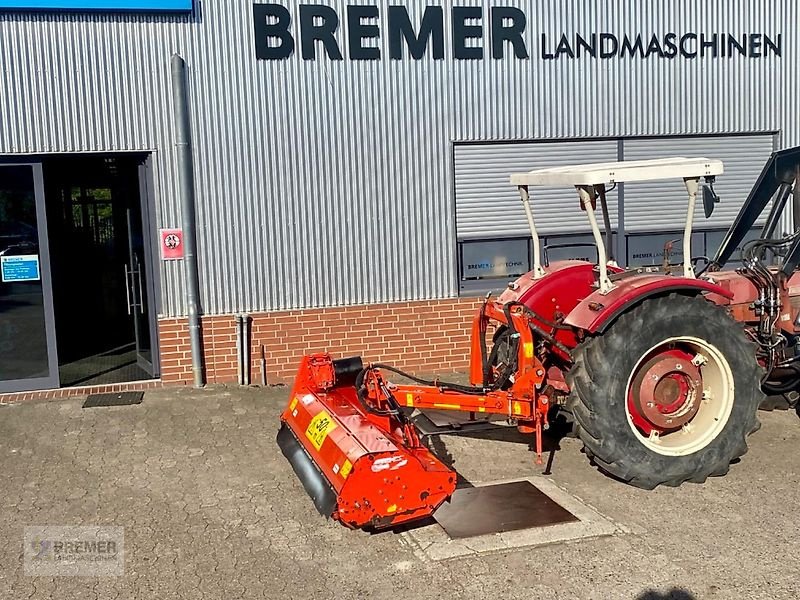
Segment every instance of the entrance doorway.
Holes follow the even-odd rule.
[[[150,288],[150,244],[144,225],[148,212],[144,163],[147,157],[139,155],[81,155],[46,157],[43,162],[52,276],[59,377],[62,386],[109,384],[154,378],[157,374],[151,342],[154,338]]]
[[[150,155],[130,154],[56,155],[0,159],[0,393],[57,387],[111,384],[159,377],[155,301],[158,288],[154,280],[154,230],[151,226]]]

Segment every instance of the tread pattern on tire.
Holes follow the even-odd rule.
[[[677,486],[686,481],[701,483],[709,477],[727,474],[731,461],[747,453],[746,437],[760,427],[756,412],[764,397],[759,386],[762,370],[755,357],[755,346],[746,338],[742,326],[731,318],[725,310],[700,297],[671,294],[647,300],[620,316],[603,335],[589,338],[574,351],[574,365],[566,375],[571,391],[568,407],[573,414],[577,436],[582,440],[586,454],[602,471],[638,487],[652,489],[659,485]],[[658,343],[658,334],[666,338],[681,335],[690,335],[705,339],[719,349],[728,361],[734,376],[734,407],[724,429],[704,448],[688,456],[668,457],[651,451],[638,440],[626,421],[625,395],[629,374],[642,354],[635,355],[644,344],[650,347]],[[664,333],[654,331],[655,326],[661,327]],[[651,340],[637,341],[652,335]]]

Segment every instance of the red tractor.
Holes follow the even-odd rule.
[[[567,414],[593,463],[610,475],[641,488],[705,481],[706,477],[726,474],[732,461],[747,452],[746,436],[758,429],[757,411],[766,394],[796,397],[800,382],[800,273],[795,273],[800,259],[800,147],[773,153],[714,257],[696,273],[690,245],[696,201],[700,193],[707,218],[718,200],[713,190],[714,179],[723,173],[722,162],[703,158],[679,158],[560,167],[512,175],[510,182],[518,187],[533,239],[533,270],[510,284],[497,299],[486,298],[472,324],[470,385],[423,380],[386,365],[363,364],[360,358],[335,360],[325,353],[303,358],[277,440],[320,512],[351,527],[384,528],[430,515],[454,492],[457,475],[428,449],[410,416],[414,410],[437,409],[501,415],[523,432],[535,435],[539,462],[543,430],[560,413]],[[608,184],[682,177],[689,198],[683,243],[684,264],[622,269],[614,262],[606,196]],[[532,186],[574,185],[597,245],[598,261],[543,261],[531,203]],[[771,201],[771,207],[760,237],[742,247],[742,268],[721,270]],[[790,195],[793,206],[795,234],[774,236]],[[395,384],[385,378],[386,371],[400,374],[415,383]],[[594,215],[599,204],[605,236]]]

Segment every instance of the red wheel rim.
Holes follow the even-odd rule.
[[[699,367],[692,362],[694,354],[675,347],[657,348],[651,352],[639,363],[630,385],[628,396],[628,411],[635,426],[646,435],[665,433],[679,429],[689,423],[699,410],[702,398],[703,382]]]

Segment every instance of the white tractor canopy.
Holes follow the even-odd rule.
[[[518,173],[511,175],[511,184],[518,186],[555,186],[562,185],[585,186],[631,181],[646,181],[670,179],[692,179],[720,175],[724,172],[723,164],[719,159],[671,157],[651,160],[625,161],[564,166],[535,170],[525,173]]]
[[[535,170],[525,173],[511,174],[510,183],[518,187],[529,225],[533,242],[533,278],[539,278],[545,275],[541,265],[540,246],[530,199],[529,186],[549,186],[570,185],[576,187],[582,207],[587,213],[598,252],[599,286],[602,293],[607,293],[614,287],[608,275],[607,266],[607,257],[611,258],[611,231],[606,200],[606,185],[627,182],[660,180],[680,178],[684,180],[689,199],[683,241],[684,261],[683,270],[685,278],[695,277],[691,261],[691,237],[694,211],[700,179],[705,177],[710,183],[725,170],[722,161],[703,157],[696,158],[671,157],[651,160],[627,161],[573,165]],[[605,231],[607,239],[605,244],[593,211],[598,198],[602,209]],[[714,199],[711,204],[719,199],[712,192]]]

